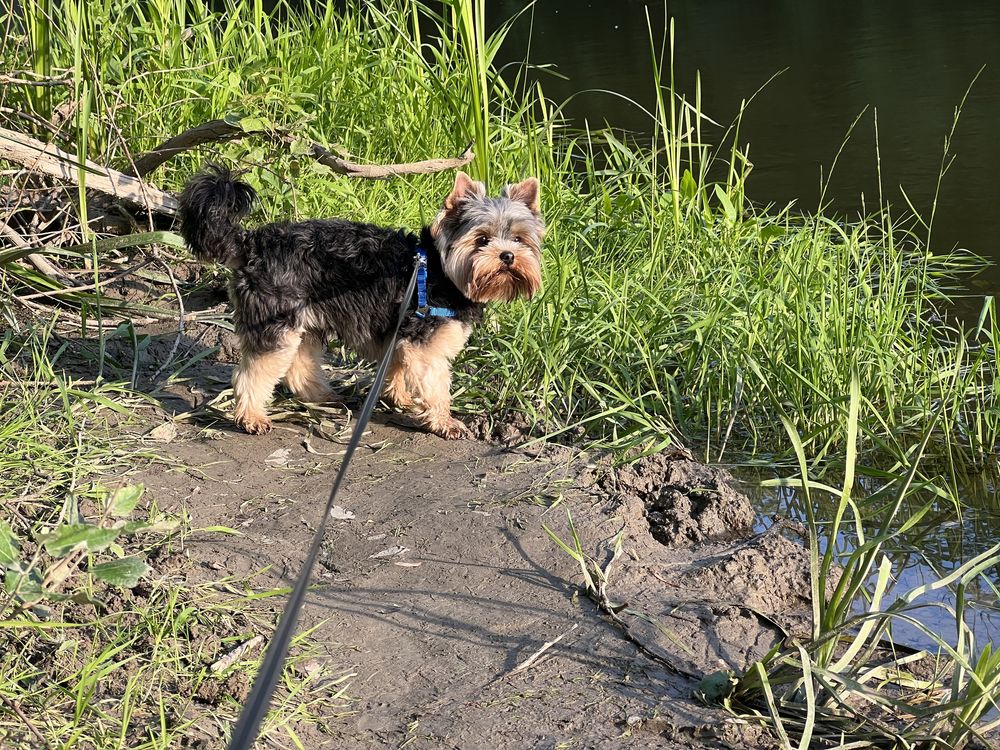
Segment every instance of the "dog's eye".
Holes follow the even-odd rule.
[[[481,235],[476,238],[476,246],[480,248],[484,247],[490,243],[490,237],[485,235]]]
[[[512,238],[515,243],[522,244],[522,239],[520,235],[516,235]]]

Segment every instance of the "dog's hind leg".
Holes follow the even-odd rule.
[[[233,375],[233,386],[235,401],[235,417],[237,424],[250,434],[264,434],[272,428],[266,412],[266,407],[278,382],[285,376],[292,364],[302,341],[302,331],[286,331],[279,340],[277,347],[263,352],[244,350],[240,362]]]
[[[391,362],[384,390],[385,397],[394,405],[402,409],[410,409],[413,405],[413,399],[406,381],[407,369],[407,362],[410,346],[406,341],[398,345]]]
[[[305,333],[284,379],[287,385],[301,401],[311,403],[329,403],[337,400],[331,388],[328,380],[321,366],[323,353],[325,349],[323,340],[317,334]]]

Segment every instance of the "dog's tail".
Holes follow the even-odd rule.
[[[205,169],[188,182],[180,196],[181,234],[196,257],[202,261],[218,262],[234,268],[243,262],[243,248],[246,232],[238,222],[248,213],[257,197],[252,187],[236,179],[230,170],[214,164],[207,164]]]

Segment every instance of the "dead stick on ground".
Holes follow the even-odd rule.
[[[254,637],[240,645],[218,660],[210,666],[210,670],[214,675],[223,672],[235,663],[252,649],[263,643],[264,639],[261,635],[255,635]]]
[[[49,745],[44,736],[34,725],[23,712],[18,704],[5,696],[0,695],[3,702],[12,712],[16,714],[41,744],[42,748],[43,747],[48,749]]]
[[[530,668],[546,651],[558,643],[565,637],[579,627],[578,624],[573,624],[569,629],[551,641],[545,642],[540,649],[519,664],[512,670],[507,675],[512,676]]]
[[[55,281],[65,283],[69,283],[66,277],[60,270],[41,255],[37,253],[31,253],[25,257],[39,272]],[[22,237],[7,224],[5,224],[0,227],[0,232],[5,236],[19,249],[26,249],[32,246]]]
[[[66,181],[79,185],[81,166],[77,156],[16,131],[0,127],[0,159],[11,161]],[[148,184],[139,179],[88,160],[81,165],[85,175],[84,180],[86,187],[130,202],[158,213],[172,216],[178,212],[179,204],[175,197]]]

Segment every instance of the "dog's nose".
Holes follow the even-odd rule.
[[[510,251],[506,250],[500,253],[499,258],[504,264],[509,265],[513,264],[514,258],[514,254]]]

